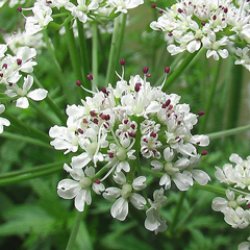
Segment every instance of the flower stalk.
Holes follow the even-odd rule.
[[[114,29],[111,43],[111,47],[109,56],[107,72],[106,77],[106,84],[110,83],[113,79],[112,78],[113,72],[114,72],[119,59],[120,51],[122,44],[126,23],[126,15],[124,14],[115,19],[114,24]]]

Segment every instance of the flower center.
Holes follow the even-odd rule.
[[[124,199],[127,199],[131,194],[132,190],[132,186],[128,184],[125,184],[122,186],[121,195]]]
[[[87,177],[83,177],[82,179],[81,177],[80,184],[81,188],[83,189],[87,189],[92,183],[91,179]]]
[[[127,156],[127,153],[125,149],[124,148],[120,148],[117,153],[116,155],[119,161],[123,161],[126,160]]]

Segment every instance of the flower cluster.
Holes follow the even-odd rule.
[[[227,58],[230,52],[236,57],[236,64],[242,64],[250,71],[249,61],[250,61],[249,47],[250,41],[250,6],[249,1],[244,0],[240,1],[227,0],[223,1],[213,0],[209,1],[201,0],[196,0],[192,1],[186,0],[182,0],[165,10],[161,10],[162,14],[157,21],[152,22],[150,26],[155,30],[159,30],[163,31],[168,45],[167,49],[172,56],[185,51],[192,53],[197,51],[202,47],[207,50],[206,54],[207,58],[213,57],[216,61],[220,58]]]
[[[248,227],[250,224],[250,174],[250,156],[245,161],[238,154],[232,154],[229,159],[231,163],[225,164],[221,170],[221,168],[217,168],[215,175],[218,180],[222,183],[226,184],[229,187],[226,191],[226,199],[221,197],[217,197],[213,200],[212,207],[215,211],[219,211],[223,213],[225,221],[234,228],[240,228],[240,229]],[[243,246],[249,246],[249,243],[244,243],[240,244],[239,249],[249,249]]]
[[[5,92],[6,95],[16,102],[16,106],[20,108],[24,109],[28,108],[29,104],[28,98],[29,98],[35,101],[40,101],[47,97],[47,90],[41,88],[34,90],[30,91],[33,84],[33,77],[29,74],[33,72],[33,67],[37,64],[34,60],[37,51],[33,48],[25,47],[19,47],[14,55],[8,54],[7,51],[8,47],[4,44],[0,46],[0,84],[6,89]],[[22,78],[24,78],[24,82],[22,88],[18,86],[18,84]],[[26,74],[26,77],[23,77],[23,73]]]
[[[73,19],[78,20],[84,24],[88,22],[92,22],[94,20],[102,20],[102,22],[109,21],[117,16],[116,12],[117,13],[126,13],[130,9],[135,8],[140,5],[145,1],[141,0],[121,0],[117,1],[109,0],[95,0],[91,1],[85,0],[78,0],[75,4],[68,0],[53,0],[49,1],[45,0],[36,0],[32,8],[23,8],[22,11],[31,11],[33,14],[26,17],[26,22],[25,29],[29,34],[33,34],[37,33],[46,28],[49,23],[53,21],[53,9],[57,10],[63,9],[67,11],[69,15]]]
[[[69,173],[73,179],[64,179],[58,183],[58,193],[62,198],[75,200],[75,207],[82,212],[85,204],[91,205],[91,192],[101,195],[106,199],[114,202],[111,208],[112,217],[122,221],[126,219],[130,202],[137,210],[146,210],[145,228],[157,232],[166,229],[166,223],[160,214],[161,207],[166,203],[165,191],[171,188],[172,181],[179,191],[187,191],[195,181],[204,186],[211,179],[204,171],[197,169],[200,158],[207,151],[196,149],[209,145],[209,138],[204,135],[192,135],[191,131],[198,121],[198,115],[191,113],[189,104],[179,104],[180,98],[177,94],[165,94],[160,87],[152,87],[147,80],[147,74],[142,78],[138,75],[132,76],[128,82],[121,76],[115,87],[110,85],[104,88],[83,100],[81,105],[72,105],[67,107],[66,112],[68,117],[66,126],[55,126],[50,129],[49,134],[52,139],[51,144],[55,149],[74,153],[70,166],[65,165],[64,169]],[[149,180],[155,176],[155,185],[149,186]]]

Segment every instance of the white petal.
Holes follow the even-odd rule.
[[[108,200],[116,199],[120,196],[121,192],[121,189],[120,189],[116,187],[109,187],[108,189],[107,187],[103,194],[103,197]]]
[[[160,186],[164,186],[165,189],[169,189],[171,186],[171,181],[170,177],[166,174],[164,174],[161,178],[159,184]]]
[[[5,110],[5,106],[2,104],[0,104],[0,114],[2,114]]]
[[[160,222],[158,221],[159,215],[155,209],[153,208],[149,208],[146,212],[146,216],[147,216],[144,224],[146,229],[148,229],[150,231],[154,231],[160,226]]]
[[[140,176],[135,179],[133,181],[132,185],[134,190],[140,191],[141,190],[145,188],[146,188],[146,177],[144,176]]]
[[[223,50],[219,50],[218,52],[220,56],[224,59],[228,57],[229,55],[228,51],[225,49],[221,49]]]
[[[164,158],[166,161],[171,161],[173,159],[174,155],[174,154],[173,150],[168,147],[169,148],[165,148],[163,152]]]
[[[231,154],[230,159],[229,157],[230,162],[236,163],[237,164],[241,164],[243,161],[241,157],[237,154],[233,153],[235,154]]]
[[[78,211],[82,212],[84,210],[85,202],[87,203],[87,200],[90,205],[91,201],[91,195],[90,198],[90,203],[89,201],[89,197],[88,197],[89,195],[87,190],[82,189],[81,191],[80,189],[80,191],[75,198],[75,206]]]
[[[205,135],[196,135],[192,136],[192,137],[190,141],[191,143],[198,144],[200,146],[204,147],[209,145],[209,137]]]
[[[29,93],[28,94],[27,96],[33,100],[38,101],[40,101],[46,98],[48,93],[48,91],[44,89],[39,88],[39,89],[34,90]]]
[[[80,190],[79,183],[76,181],[69,179],[62,179],[58,184],[57,188],[57,192],[59,196],[65,199],[71,199],[75,197],[79,191]]]
[[[201,170],[192,170],[192,173],[193,177],[195,180],[196,181],[201,185],[205,185],[211,180],[208,174]]]
[[[173,180],[177,187],[180,191],[185,191],[189,189],[189,187],[193,185],[193,181],[192,176],[190,173],[186,172],[182,173],[178,173],[174,176]]]
[[[91,160],[91,159],[87,153],[85,152],[83,153],[78,156],[76,156],[72,158],[72,162],[71,164],[73,168],[84,168]]]
[[[3,126],[10,126],[10,121],[5,118],[0,117],[0,125]]]
[[[151,162],[151,166],[153,166],[153,170],[161,170],[163,168],[163,164],[161,162],[154,160]]]
[[[25,97],[22,97],[18,98],[16,102],[16,106],[20,108],[25,109],[29,107],[29,103],[27,98]]]
[[[190,42],[187,46],[187,51],[191,53],[192,53],[199,50],[201,46],[201,42],[197,40],[194,40]]]
[[[126,218],[128,214],[128,204],[127,200],[123,199],[125,198],[122,198],[122,197],[115,201],[116,202],[112,205],[111,209],[111,213],[112,217],[118,219],[116,220],[124,221]]]
[[[134,205],[133,206],[139,210],[145,209],[144,208],[146,204],[147,203],[145,199],[142,195],[135,193],[133,193],[130,198],[130,202]]]
[[[93,183],[92,188],[95,193],[99,195],[105,190],[105,187],[103,183]]]
[[[152,113],[156,113],[161,109],[161,105],[157,102],[156,101],[152,101],[148,107],[147,108],[145,113],[147,114]]]
[[[227,203],[226,199],[219,197],[217,197],[213,199],[212,204],[212,209],[215,211],[222,211],[227,207]]]
[[[115,172],[113,176],[113,178],[116,183],[120,185],[122,185],[126,183],[126,179],[125,175],[121,172]]]
[[[130,166],[128,162],[126,161],[122,161],[124,162],[120,162],[117,166],[117,170],[116,168],[117,172],[121,172],[119,171],[123,170],[126,172],[129,172],[130,170]]]
[[[23,89],[25,92],[26,93],[29,91],[33,84],[33,77],[29,75],[25,78],[24,79]]]

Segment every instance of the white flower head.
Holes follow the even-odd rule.
[[[29,107],[29,103],[28,99],[30,99],[34,101],[40,101],[46,98],[48,93],[48,91],[44,89],[40,88],[30,91],[31,88],[33,84],[33,77],[29,75],[25,78],[24,79],[24,83],[22,89],[15,85],[14,86],[9,88],[5,93],[9,96],[11,97],[15,97],[19,96],[16,102],[16,106],[20,108],[25,109]]]

